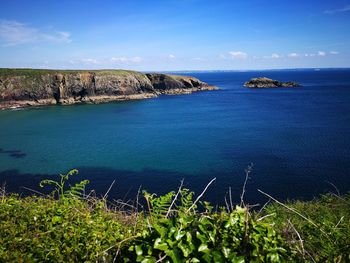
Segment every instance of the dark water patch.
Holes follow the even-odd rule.
[[[27,154],[23,152],[20,150],[3,150],[1,147],[0,150],[0,154],[2,153],[14,158],[19,159],[26,157]]]
[[[22,158],[23,158],[27,155],[25,153],[17,152],[13,153],[12,153],[8,156],[19,159]]]
[[[192,175],[162,170],[146,169],[139,172],[97,167],[79,167],[79,175],[74,175],[69,182],[70,186],[82,180],[88,179],[90,182],[86,189],[87,193],[94,189],[97,196],[101,197],[105,195],[112,182],[115,180],[115,184],[109,192],[108,197],[109,200],[135,200],[139,188],[158,195],[162,195],[171,191],[176,191],[182,179],[184,179],[184,187],[194,191],[196,195],[200,194],[209,182],[208,178],[214,178],[216,174],[200,174]],[[315,184],[312,177],[299,178],[299,183],[295,185],[296,178],[292,171],[283,170],[277,171],[278,167],[272,168],[268,171],[264,171],[255,167],[247,183],[245,198],[246,203],[253,204],[264,204],[266,201],[266,197],[259,193],[257,189],[263,190],[279,200],[295,199],[296,198],[307,200],[312,199],[320,193],[330,191],[334,191],[334,187],[326,179]],[[27,188],[47,194],[53,189],[39,187],[40,181],[46,179],[58,180],[60,176],[51,174],[38,174],[22,173],[17,170],[7,170],[0,172],[0,184],[6,186],[6,191],[19,193],[23,195],[27,195],[34,194]],[[231,187],[233,201],[238,204],[245,176],[244,172],[236,176],[230,173],[217,175],[217,180],[213,183],[205,194],[203,199],[218,205],[224,205],[225,194],[227,196],[229,187]],[[281,177],[267,180],[263,177],[270,174],[275,174],[280,173]],[[347,191],[339,185],[338,190],[343,191]],[[312,189],[308,186],[314,183],[314,187]],[[283,187],[280,186],[283,179]]]

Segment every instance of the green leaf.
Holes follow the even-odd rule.
[[[135,247],[135,251],[138,256],[140,256],[144,253],[143,252],[141,245],[136,245]]]
[[[230,248],[224,247],[222,249],[223,255],[224,253],[225,258],[228,258],[230,254],[231,250]]]
[[[178,241],[179,240],[183,237],[185,236],[185,232],[180,230],[178,230],[175,235],[175,239]]]
[[[154,224],[153,226],[154,228],[160,235],[162,237],[166,236],[167,230],[168,229],[158,224]]]
[[[223,262],[224,260],[224,256],[218,251],[212,251],[211,253],[213,257],[215,263],[216,262]]]
[[[179,242],[178,247],[180,248],[183,253],[184,257],[186,257],[187,258],[190,254],[192,252],[189,246],[181,242]]]
[[[171,250],[167,250],[165,253],[171,258],[174,263],[180,263],[182,262],[179,252],[177,248],[175,248]]]
[[[201,244],[198,249],[199,252],[208,253],[210,250],[207,245],[208,244]]]
[[[59,216],[54,216],[52,219],[52,223],[55,223],[53,224],[58,223],[62,221],[62,218]]]
[[[143,263],[156,263],[157,261],[155,257],[146,257],[140,262]]]
[[[168,250],[168,246],[166,242],[162,242],[162,239],[161,238],[157,238],[154,243],[154,246],[152,246],[156,249],[158,249],[164,251]]]

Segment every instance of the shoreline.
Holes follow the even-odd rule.
[[[177,89],[160,91],[155,93],[147,93],[124,95],[108,95],[88,96],[78,99],[72,97],[62,100],[58,103],[55,99],[49,99],[27,100],[11,100],[0,102],[0,110],[11,110],[27,108],[58,105],[64,106],[68,105],[81,104],[100,104],[120,101],[139,100],[155,98],[159,97],[161,95],[188,95],[194,92],[220,90],[217,86],[203,86],[199,88],[183,89]]]

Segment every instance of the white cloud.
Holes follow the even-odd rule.
[[[176,58],[173,54],[169,54],[168,58],[169,57],[171,59],[175,59]]]
[[[135,57],[133,57],[129,59],[129,61],[134,63],[138,63],[142,62],[142,58],[137,56]]]
[[[291,53],[287,55],[288,57],[293,58],[299,57],[299,54],[295,53]]]
[[[200,57],[195,57],[193,58],[192,59],[192,60],[196,61],[200,61],[204,60]]]
[[[99,61],[95,59],[88,58],[86,59],[82,59],[82,63],[83,62],[87,64],[99,64]]]
[[[248,54],[244,52],[240,51],[230,51],[229,54],[232,58],[237,59],[246,59],[248,56]]]
[[[282,56],[276,53],[274,53],[269,56],[265,56],[262,58],[269,59],[277,59],[282,57]]]
[[[310,54],[305,54],[305,57],[314,57],[318,54],[312,53],[308,53]]]
[[[307,53],[303,55],[306,57],[313,57],[317,56],[322,57],[326,56],[328,54],[324,51],[319,51],[316,53]]]
[[[330,54],[335,55],[339,54],[339,52],[337,51],[330,51]]]
[[[140,63],[142,60],[142,58],[137,56],[135,57],[113,57],[110,59],[112,62],[125,63]]]
[[[0,43],[4,46],[10,46],[29,43],[47,42],[54,43],[70,43],[71,41],[69,32],[59,31],[49,32],[45,32],[36,28],[28,26],[29,25],[15,21],[4,20],[0,20]]]
[[[333,14],[341,12],[346,12],[350,11],[350,5],[348,5],[342,8],[330,10],[326,10],[325,9],[324,14]]]
[[[226,56],[224,54],[220,54],[219,57],[221,59],[226,59]]]

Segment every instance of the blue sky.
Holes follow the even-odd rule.
[[[1,0],[0,25],[0,67],[18,67],[88,69],[119,68],[141,70],[232,70],[320,67],[350,67],[350,0],[296,0],[292,1],[276,0],[227,0],[215,1],[199,0],[117,1],[72,0],[48,1]]]

